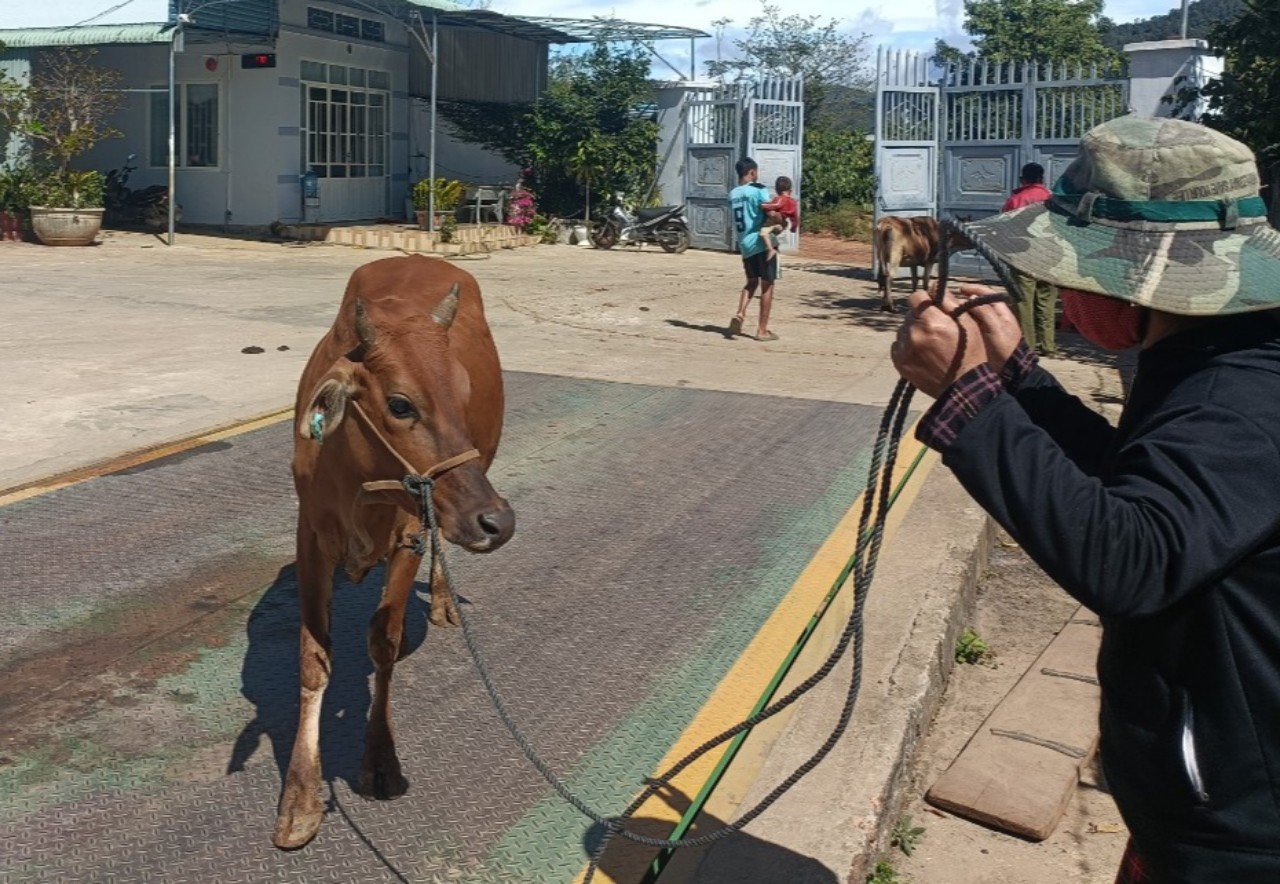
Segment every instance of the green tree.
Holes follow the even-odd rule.
[[[60,176],[65,176],[75,158],[91,149],[100,142],[120,134],[109,122],[123,104],[123,94],[120,90],[123,75],[118,71],[93,65],[94,50],[67,49],[58,51],[42,57],[34,68],[29,86],[20,89],[0,83],[0,114],[9,128],[33,142],[37,161],[52,168]]]
[[[1280,141],[1280,56],[1275,49],[1280,43],[1280,0],[1246,0],[1247,6],[1235,20],[1213,27],[1208,38],[1212,53],[1224,57],[1225,68],[1223,77],[1210,81],[1198,94],[1208,99],[1208,110],[1200,121],[1248,144],[1258,156],[1270,200],[1273,224],[1280,220]]]
[[[868,205],[874,197],[873,144],[865,135],[856,131],[819,127],[806,132],[804,161],[801,191],[804,212],[812,212],[847,201]]]
[[[816,15],[782,15],[778,6],[767,3],[762,6],[762,13],[748,20],[743,38],[733,40],[734,58],[709,61],[706,66],[709,76],[726,81],[740,81],[771,77],[803,76],[806,117],[809,124],[821,124],[825,117],[842,112],[857,93],[869,90],[871,83],[868,68],[868,34],[855,35],[843,30],[839,20]],[[732,20],[722,19],[713,23],[720,42]]]
[[[976,56],[992,62],[1048,61],[1112,66],[1120,61],[1119,54],[1103,42],[1103,34],[1110,22],[1102,17],[1104,0],[965,0],[964,31],[973,38],[974,52],[964,53],[941,40],[936,42],[935,57],[942,62],[956,61]]]
[[[649,191],[656,168],[657,123],[638,110],[651,96],[648,55],[640,46],[620,47],[597,43],[585,55],[560,59],[551,73],[547,89],[528,118],[528,154],[532,164],[534,186],[544,210],[568,215],[584,205],[588,188],[598,193],[622,192],[635,199]]]

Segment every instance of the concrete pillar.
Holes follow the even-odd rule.
[[[1185,87],[1202,85],[1210,79],[1220,76],[1223,69],[1222,59],[1209,55],[1207,41],[1200,39],[1171,39],[1160,41],[1127,44],[1122,48],[1129,60],[1130,82],[1129,106],[1132,112],[1147,117],[1172,117],[1177,109],[1173,101],[1178,92]],[[1198,119],[1205,109],[1202,101],[1183,115],[1191,119]]]

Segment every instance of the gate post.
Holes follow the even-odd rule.
[[[1207,80],[1221,75],[1223,71],[1223,60],[1209,54],[1207,41],[1200,39],[1176,39],[1128,44],[1123,47],[1129,66],[1129,103],[1131,111],[1141,116],[1160,117],[1175,116],[1180,109],[1173,103],[1174,96],[1183,86],[1195,87],[1202,86]],[[1187,109],[1184,118],[1198,120],[1204,110],[1203,102],[1197,102],[1196,106]]]

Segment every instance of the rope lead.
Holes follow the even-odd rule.
[[[915,387],[900,379],[882,417],[873,447],[854,553],[855,564],[852,576],[854,607],[834,649],[816,671],[781,699],[700,745],[658,777],[650,779],[639,795],[617,816],[604,815],[589,805],[544,761],[510,713],[475,636],[465,607],[459,602],[441,542],[432,494],[435,482],[429,476],[410,474],[403,479],[404,488],[419,500],[422,520],[429,533],[432,562],[438,562],[448,591],[458,611],[464,643],[498,717],[529,762],[559,796],[603,829],[605,833],[591,853],[583,884],[590,883],[610,842],[616,835],[645,846],[668,850],[707,846],[737,832],[761,814],[822,761],[840,740],[850,723],[862,683],[865,606],[881,548],[900,442]],[[671,780],[704,754],[788,708],[824,680],[853,645],[853,666],[845,699],[837,724],[818,750],[766,796],[736,820],[705,834],[673,840],[652,837],[626,828],[626,824],[647,800],[669,786]],[[942,221],[936,301],[939,305],[949,279],[950,262],[949,235],[954,231],[964,232],[961,222]],[[989,261],[1009,291],[1019,291],[998,259],[976,241],[973,246]],[[983,303],[1009,299],[1004,294],[973,298],[957,307],[956,316]]]

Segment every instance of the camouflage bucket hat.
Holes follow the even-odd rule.
[[[1055,184],[1051,201],[965,225],[965,231],[1018,271],[1054,285],[1106,295],[1173,314],[1214,315],[1280,308],[1280,232],[1268,225],[1254,155],[1245,145],[1201,125],[1179,120],[1128,116],[1097,126],[1083,137],[1079,155]]]

